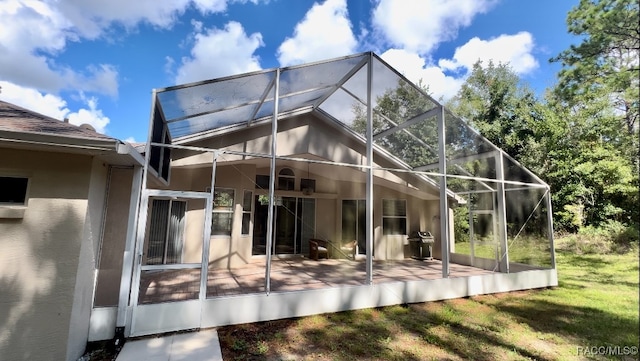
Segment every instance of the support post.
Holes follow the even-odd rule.
[[[200,291],[199,298],[203,302],[206,298],[208,271],[208,266],[210,250],[210,244],[212,221],[212,214],[215,190],[215,181],[216,177],[217,163],[219,152],[215,151],[213,154],[211,178],[210,187],[211,191],[208,198],[206,199],[204,224],[203,231],[203,243],[201,267]]]
[[[554,244],[554,233],[552,213],[552,202],[550,188],[551,187],[547,186],[547,195],[546,193],[547,201],[547,210],[548,234],[550,245],[551,267],[552,269],[556,269],[555,249]]]
[[[119,292],[118,304],[116,322],[116,337],[119,347],[121,341],[119,338],[128,336],[125,331],[126,330],[130,291],[132,284],[132,278],[134,266],[136,239],[136,226],[137,216],[139,212],[141,190],[143,175],[143,166],[134,166],[129,207],[129,214],[127,226],[127,233],[123,258],[122,271]]]
[[[270,278],[272,249],[274,233],[273,225],[274,217],[274,200],[276,170],[277,140],[277,128],[279,105],[280,67],[275,70],[275,83],[274,106],[272,124],[272,141],[270,167],[269,198],[269,204],[267,224],[266,251],[265,288],[265,292],[268,296],[271,290],[270,283]]]
[[[471,195],[469,196],[468,205],[469,238],[470,246],[470,254],[471,266],[474,266],[475,260],[475,246],[474,219],[473,212],[472,208]]]
[[[449,278],[449,252],[450,248],[449,221],[449,210],[447,193],[447,189],[446,166],[447,168],[446,155],[445,110],[443,106],[440,106],[440,110],[437,117],[438,123],[438,150],[440,178],[440,224],[441,250],[442,272],[442,278]]]
[[[148,131],[148,135],[147,142],[145,146],[144,160],[145,160],[142,172],[142,180],[140,190],[141,191],[138,209],[136,216],[136,232],[133,258],[132,262],[133,272],[131,279],[130,287],[126,290],[129,294],[129,304],[132,308],[132,312],[127,312],[126,317],[125,337],[134,332],[135,326],[132,313],[134,312],[138,302],[139,289],[141,266],[146,224],[148,213],[149,196],[148,193],[148,177],[152,138],[154,127],[154,112],[157,100],[157,95],[155,89],[152,93],[152,103]]]
[[[498,181],[496,195],[498,232],[500,248],[499,266],[500,272],[509,273],[509,265],[508,248],[506,216],[505,187],[504,180],[504,162],[503,153],[501,150],[496,156],[496,177]]]
[[[373,65],[373,55],[369,52],[369,59],[367,65],[367,115],[366,138],[367,142],[366,147],[367,171],[366,186],[366,228],[366,283],[370,285],[373,284],[373,239],[374,235],[373,228],[373,165],[373,118],[372,95]]]

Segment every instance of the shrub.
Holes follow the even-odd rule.
[[[599,227],[589,226],[580,228],[578,232],[561,238],[558,243],[558,249],[564,250],[580,254],[608,254],[615,253],[622,254],[634,249],[638,249],[639,236],[637,227],[632,226],[628,226],[616,221],[610,221]]]

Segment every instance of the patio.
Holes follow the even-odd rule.
[[[317,261],[302,257],[293,258],[276,258],[271,263],[271,292],[281,292],[307,290],[357,285],[361,286],[366,284],[366,265],[364,260],[355,261],[344,259],[322,259]],[[194,299],[198,298],[200,275],[199,270],[190,269],[148,273],[142,278],[139,303],[144,304]],[[207,298],[252,294],[265,292],[264,284],[265,270],[264,260],[261,259],[241,267],[229,269],[210,269],[208,273]],[[438,260],[424,261],[408,259],[401,261],[373,261],[373,284],[442,279],[442,263]],[[450,263],[450,279],[495,273],[484,269]]]

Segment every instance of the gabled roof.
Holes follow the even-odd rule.
[[[366,142],[366,113],[369,105],[373,112],[373,145],[376,152],[383,152],[399,160],[402,166],[398,168],[415,172],[439,172],[440,146],[438,140],[439,119],[443,119],[446,133],[444,154],[447,162],[446,175],[459,178],[450,186],[460,191],[472,191],[476,189],[495,190],[488,182],[511,182],[546,186],[539,178],[511,158],[462,120],[451,113],[419,87],[409,81],[375,54],[368,52],[309,64],[266,70],[154,90],[150,138],[151,143],[185,144],[217,134],[244,128],[292,115],[313,112],[323,115]],[[497,154],[503,159],[506,178],[501,180],[498,175]]]

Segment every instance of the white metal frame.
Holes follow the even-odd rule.
[[[144,169],[142,176],[140,202],[134,207],[138,213],[135,244],[128,237],[118,313],[118,325],[122,325],[122,319],[132,335],[175,330],[185,327],[183,322],[174,316],[164,324],[152,316],[158,312],[174,311],[186,318],[196,327],[224,324],[237,317],[232,315],[220,315],[216,305],[226,305],[230,307],[238,300],[245,300],[260,310],[277,299],[295,297],[302,299],[318,292],[306,291],[284,295],[271,295],[271,272],[272,252],[266,252],[265,283],[265,295],[250,295],[231,300],[226,298],[206,299],[206,288],[213,193],[168,191],[148,189],[149,155],[152,146],[194,150],[213,153],[211,189],[215,189],[215,178],[218,156],[224,153],[270,159],[269,207],[268,212],[266,242],[267,251],[273,248],[275,205],[276,160],[279,159],[357,168],[366,172],[365,200],[366,204],[366,275],[365,286],[360,286],[354,294],[369,293],[375,289],[381,292],[385,288],[373,283],[373,232],[374,170],[380,169],[415,174],[440,187],[440,238],[442,253],[442,278],[447,279],[450,273],[449,264],[452,256],[457,259],[460,255],[450,253],[450,236],[449,197],[456,197],[447,186],[447,178],[452,177],[478,181],[485,189],[478,192],[496,192],[497,218],[505,220],[505,184],[514,184],[529,187],[549,187],[527,170],[530,175],[542,184],[508,181],[504,179],[504,153],[492,144],[496,151],[469,157],[470,160],[496,156],[497,179],[483,179],[470,174],[460,175],[447,175],[447,164],[455,166],[466,159],[446,159],[446,130],[445,121],[447,110],[426,94],[437,106],[379,134],[373,134],[373,103],[372,86],[374,74],[373,60],[384,61],[370,52],[334,86],[327,88],[329,93],[318,100],[312,108],[322,113],[318,106],[339,88],[345,90],[343,84],[364,66],[367,66],[366,130],[364,139],[366,143],[365,164],[351,164],[278,156],[277,149],[278,122],[281,117],[279,110],[281,72],[295,67],[273,69],[276,74],[258,102],[262,105],[273,90],[274,107],[271,119],[271,149],[269,154],[261,154],[187,146],[176,144],[157,144],[151,142],[154,112],[157,100],[157,92],[186,86],[175,87],[153,91],[152,108]],[[149,198],[155,196],[165,196],[183,198],[201,198],[207,201],[202,253],[200,294],[198,300],[147,305],[137,305],[142,253]],[[405,131],[407,127],[433,116],[437,119],[438,152],[437,173],[425,171],[437,168],[435,164],[413,169],[392,155],[391,160],[398,164],[397,170],[375,167],[373,162],[374,150],[386,156],[385,150],[374,145],[374,140],[397,131]],[[502,254],[507,255],[506,224],[503,220],[499,230]],[[215,132],[209,131],[196,135],[192,135],[179,139],[178,143],[200,139]],[[501,258],[501,271],[509,272],[508,257]],[[255,119],[256,112],[247,123],[269,121],[265,118]],[[557,284],[554,267],[551,273],[546,278]],[[365,307],[371,302],[358,302],[350,309]],[[301,305],[300,312],[285,316],[290,317],[307,313]],[[419,302],[432,296],[422,296],[408,301]],[[439,177],[438,183],[431,181],[427,175]],[[326,312],[341,310],[340,307],[328,307]],[[551,197],[547,197],[547,206],[550,213]],[[393,68],[389,68],[402,79],[406,79]],[[555,256],[552,250],[552,263],[555,268]],[[527,287],[535,283],[527,281],[523,283]],[[492,293],[502,287],[487,289]],[[228,130],[237,128],[239,124],[233,124]],[[553,235],[549,240],[553,251]],[[490,187],[488,183],[496,183],[496,188]],[[332,291],[323,290],[324,294],[329,295]],[[519,165],[514,159],[508,159]],[[125,295],[130,290],[131,296]],[[266,71],[251,73],[260,74]]]

